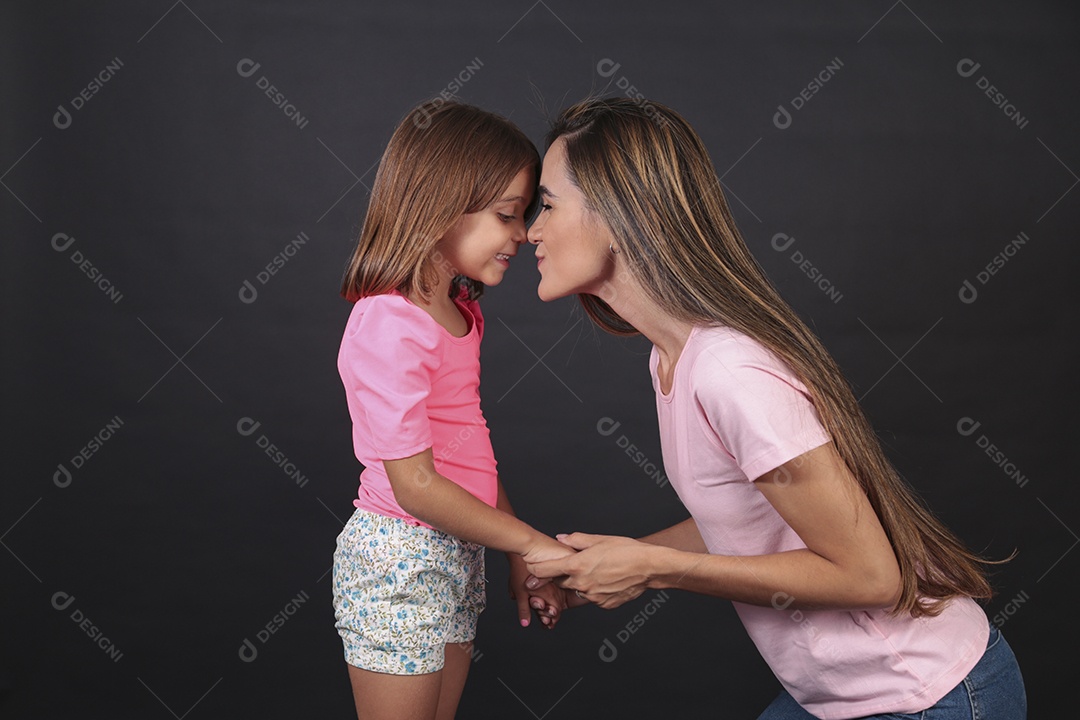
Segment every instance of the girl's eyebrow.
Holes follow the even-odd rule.
[[[525,198],[521,196],[512,196],[510,197],[506,197],[499,200],[498,203],[499,204],[512,202],[525,201]]]
[[[556,195],[550,191],[547,187],[543,185],[538,185],[538,192],[543,196],[553,199],[558,199]]]

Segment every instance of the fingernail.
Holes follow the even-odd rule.
[[[520,623],[522,627],[526,627],[530,624],[528,619],[522,619],[521,618]]]
[[[528,588],[533,589],[537,588],[539,584],[538,580],[534,578],[527,580],[525,584]]]
[[[555,536],[557,540],[561,540],[567,537],[569,535],[565,533],[560,533]]]

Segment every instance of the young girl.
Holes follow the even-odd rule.
[[[479,353],[484,324],[477,300],[484,285],[497,285],[526,237],[526,221],[534,201],[540,159],[534,146],[515,126],[498,116],[458,102],[433,102],[416,107],[396,129],[382,158],[359,241],[343,280],[342,295],[355,304],[342,337],[338,363],[352,420],[354,452],[364,467],[354,513],[339,536],[334,559],[335,622],[343,642],[359,718],[453,718],[466,679],[478,615],[485,607],[484,546],[508,553],[512,594],[517,600],[521,625],[529,625],[530,602],[550,628],[566,603],[561,589],[530,594],[524,587],[526,561],[552,559],[573,552],[516,518],[500,481],[479,397]]]
[[[530,228],[541,275],[539,294],[544,301],[578,293],[591,319],[613,334],[644,334],[653,344],[651,367],[666,474],[692,517],[642,540],[575,534],[563,539],[581,553],[529,567],[539,578],[570,576],[560,583],[604,607],[615,607],[651,588],[679,588],[732,600],[748,633],[785,689],[759,720],[917,717],[923,720],[1019,720],[1025,716],[1025,691],[1015,656],[974,599],[990,597],[990,589],[977,558],[920,503],[889,463],[833,358],[768,281],[738,234],[704,144],[683,117],[663,105],[616,99],[584,102],[565,111],[551,132],[540,187],[544,210]]]

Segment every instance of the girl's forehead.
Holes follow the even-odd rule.
[[[504,192],[499,202],[503,202],[515,199],[525,199],[526,196],[531,196],[537,180],[534,175],[534,170],[531,168],[522,168],[510,182]]]

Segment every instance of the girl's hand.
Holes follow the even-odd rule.
[[[521,554],[521,558],[529,565],[536,563],[560,559],[570,555],[574,555],[575,551],[572,547],[547,536],[538,533],[536,538],[530,546]]]
[[[530,591],[526,589],[529,594],[529,604],[536,612],[542,623],[549,629],[553,629],[561,616],[561,612],[568,607],[566,591],[551,583],[539,589]],[[526,579],[531,576],[525,568],[522,580],[522,588]]]
[[[525,583],[531,576],[522,557],[509,552],[508,557],[510,568],[509,589],[510,597],[517,602],[519,621],[522,627],[526,627],[530,624],[532,611],[534,609],[544,625],[550,629],[554,628],[562,612],[567,606],[565,590],[551,584],[537,590],[530,590]]]
[[[529,569],[535,577],[528,585],[537,588],[536,578],[563,578],[556,581],[558,585],[572,593],[577,589],[587,600],[607,609],[612,609],[639,596],[650,586],[651,579],[650,567],[658,552],[663,548],[623,537],[576,533],[558,537],[560,542],[579,551],[576,555],[536,562],[527,560]]]
[[[562,588],[549,580],[544,580],[536,589],[532,589],[530,601],[533,608],[537,610],[542,622],[551,630],[561,615],[548,617],[549,613],[540,611],[546,607],[548,611],[557,606],[553,604],[549,597],[555,597],[563,610],[591,604],[589,600],[572,590]],[[527,580],[526,587],[533,587],[532,583]],[[529,580],[536,581],[534,576],[528,575]]]

